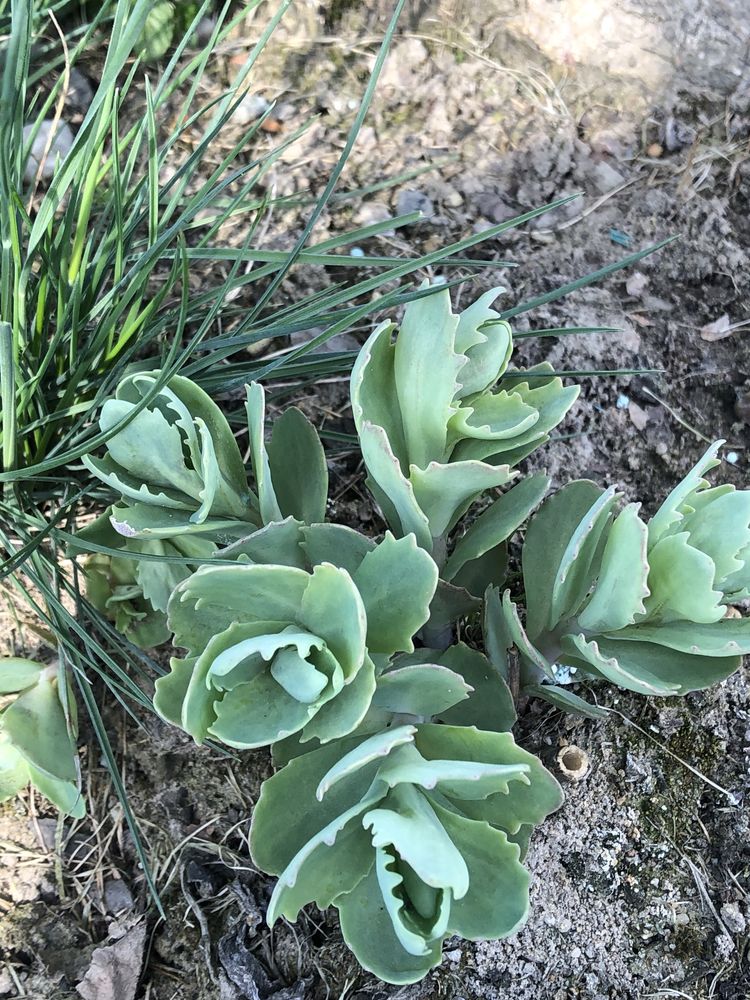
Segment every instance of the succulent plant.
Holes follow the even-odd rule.
[[[65,682],[61,691],[57,665],[46,666],[28,659],[10,657],[0,659],[0,697],[5,705],[0,710],[0,802],[6,800],[30,783],[63,812],[80,819],[85,814],[85,806],[79,789],[77,755],[75,742],[76,726],[75,703]]]
[[[720,463],[716,456],[723,441],[714,443],[647,523],[639,515],[639,504],[628,504],[615,517],[616,493],[584,480],[572,482],[545,501],[529,525],[523,549],[523,569],[527,611],[525,630],[508,593],[496,607],[495,625],[505,637],[506,647],[517,646],[526,687],[549,699],[573,704],[571,695],[555,687],[555,663],[643,694],[676,695],[708,687],[731,674],[750,650],[750,619],[726,617],[727,606],[750,596],[750,493],[727,484],[711,487],[703,475]]]
[[[560,421],[578,395],[578,387],[565,387],[548,364],[537,365],[494,392],[491,387],[505,375],[512,349],[511,327],[489,305],[501,289],[491,290],[458,315],[453,313],[447,288],[409,302],[393,341],[394,323],[382,323],[365,343],[355,363],[351,379],[352,408],[371,489],[392,531],[400,535],[413,532],[421,546],[433,553],[440,567],[445,560],[447,535],[479,495],[512,479],[514,466],[548,438],[549,431]]]
[[[168,615],[175,645],[188,651],[185,659],[173,659],[171,674],[156,681],[155,709],[167,720],[185,729],[198,743],[211,736],[237,748],[264,746],[297,734],[302,742],[317,739],[324,742],[346,735],[359,725],[370,707],[376,683],[375,656],[381,664],[398,651],[412,651],[412,638],[426,620],[437,582],[437,569],[429,556],[417,547],[413,538],[395,539],[389,532],[378,546],[349,529],[326,525],[308,527],[290,519],[267,527],[219,554],[239,559],[237,565],[204,565],[176,588],[169,603]]]
[[[292,920],[307,903],[338,909],[343,936],[362,966],[389,983],[413,983],[441,961],[441,943],[452,933],[474,940],[506,937],[519,927],[527,916],[529,876],[521,861],[532,827],[561,804],[560,788],[536,758],[517,747],[510,734],[428,723],[396,726],[362,740],[344,740],[297,757],[265,782],[251,822],[251,852],[255,863],[266,872],[279,875],[266,916],[271,926],[281,915]]]
[[[226,418],[209,396],[190,380],[176,375],[155,392],[159,371],[129,375],[119,384],[114,398],[105,401],[100,418],[100,429],[105,432],[130,415],[129,423],[106,440],[107,455],[100,459],[87,454],[83,460],[88,469],[122,496],[122,502],[111,510],[111,523],[124,537],[167,538],[186,533],[199,534],[223,544],[247,534],[264,523],[290,515],[318,521],[325,518],[327,479],[325,457],[316,432],[299,410],[289,409],[276,422],[267,449],[264,440],[265,401],[263,388],[255,382],[247,386],[247,409],[252,459],[258,491],[250,489],[242,457]],[[144,406],[142,400],[155,391],[152,399]]]

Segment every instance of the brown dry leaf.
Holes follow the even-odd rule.
[[[146,923],[141,922],[112,944],[98,948],[93,952],[91,964],[82,981],[77,985],[76,990],[84,1000],[134,1000],[142,967],[146,937]]]
[[[728,336],[732,333],[732,327],[730,323],[728,314],[724,314],[716,320],[704,326],[700,330],[700,336],[704,341],[713,342],[720,340]]]

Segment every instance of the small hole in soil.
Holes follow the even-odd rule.
[[[557,761],[561,771],[567,777],[575,781],[583,778],[588,772],[590,764],[587,753],[582,749],[574,745],[570,745],[561,749],[557,757]]]

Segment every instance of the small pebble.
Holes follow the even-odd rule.
[[[256,94],[246,94],[239,103],[234,111],[233,118],[236,123],[241,125],[245,124],[249,124],[262,116],[268,109],[270,105],[268,100],[261,96]]]
[[[72,67],[70,73],[66,101],[71,106],[83,111],[87,110],[91,103],[93,96],[92,86],[86,76],[76,68]]]
[[[431,218],[434,214],[434,208],[432,200],[422,192],[414,189],[407,189],[400,192],[397,198],[396,209],[399,216],[413,213],[419,211],[426,218]]]
[[[62,160],[67,156],[74,142],[74,135],[69,125],[65,122],[59,122],[52,142],[42,165],[41,178],[45,180],[51,179],[55,171],[55,164],[58,157]],[[56,124],[52,119],[42,121],[32,145],[24,171],[24,180],[33,181],[36,176],[38,168],[44,154],[51,131]],[[34,125],[30,123],[23,127],[23,142],[27,142],[31,135]]]
[[[624,394],[620,394],[617,398],[616,403],[616,407],[619,409],[627,409],[631,402],[628,396]]]
[[[661,144],[656,142],[649,145],[646,151],[647,155],[651,158],[659,158],[664,154],[664,150]]]
[[[747,926],[747,921],[736,902],[730,902],[722,905],[720,912],[721,917],[728,931],[735,934],[741,934],[745,933]]]

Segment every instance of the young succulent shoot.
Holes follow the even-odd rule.
[[[458,315],[453,313],[447,288],[408,303],[399,329],[391,322],[382,323],[365,343],[355,363],[351,379],[352,408],[371,489],[392,531],[399,536],[413,532],[419,544],[433,555],[441,571],[446,561],[448,535],[479,495],[508,483],[514,476],[513,467],[545,441],[577,398],[578,386],[564,387],[547,363],[536,366],[498,390],[492,388],[505,375],[512,350],[512,329],[490,305],[502,289],[490,290]],[[493,548],[491,524],[485,523],[483,544]],[[499,530],[493,545],[499,545],[507,538]]]
[[[129,538],[169,538],[190,532],[223,544],[242,537],[266,523],[291,515],[318,521],[324,519],[328,479],[325,456],[317,434],[301,412],[292,408],[277,419],[268,447],[264,443],[265,401],[263,388],[254,382],[247,387],[247,409],[252,461],[258,492],[250,488],[239,448],[225,416],[205,392],[187,378],[173,375],[144,406],[142,401],[154,391],[160,372],[131,374],[118,385],[115,397],[104,402],[99,425],[104,433],[130,415],[130,421],[106,440],[106,457],[84,456],[83,462],[91,472],[121,495],[121,502],[111,510],[111,523],[120,534]]]
[[[0,659],[0,803],[31,784],[63,813],[79,818],[85,814],[85,805],[79,789],[78,761],[75,742],[76,726],[75,704],[67,685],[60,691],[59,668],[55,665],[44,665],[28,659],[10,657]]]
[[[158,646],[170,637],[166,614],[169,597],[176,586],[198,568],[201,563],[215,554],[216,544],[202,535],[186,533],[169,538],[126,538],[114,530],[107,512],[76,533],[77,543],[71,543],[68,548],[69,556],[87,550],[87,543],[118,551],[120,556],[97,550],[83,563],[87,597],[97,610],[104,614],[128,640],[143,648]]]
[[[530,523],[522,550],[527,620],[524,629],[509,594],[488,596],[494,610],[489,622],[496,644],[517,649],[522,687],[565,708],[587,712],[586,704],[555,683],[561,667],[647,695],[681,695],[708,687],[726,678],[740,666],[742,655],[750,653],[750,618],[727,617],[727,606],[750,596],[750,491],[735,489],[730,483],[711,487],[703,475],[720,464],[717,454],[723,441],[716,441],[647,522],[640,517],[639,504],[630,503],[616,514],[617,493],[584,480],[572,482],[545,501]]]
[[[281,916],[294,921],[300,909],[310,903],[338,909],[344,939],[362,966],[386,982],[398,984],[416,982],[441,961],[443,940],[456,933],[470,940],[498,939],[512,934],[527,918],[529,876],[521,861],[532,829],[562,803],[559,786],[537,759],[516,746],[510,733],[486,732],[475,728],[428,724],[395,726],[365,739],[344,740],[297,757],[265,782],[253,814],[250,843],[254,863],[267,873],[279,876],[266,916],[271,927]]]
[[[239,559],[237,565],[203,566],[177,587],[169,603],[168,615],[175,645],[187,651],[185,659],[172,659],[170,674],[156,681],[155,708],[166,720],[185,729],[199,743],[210,737],[237,748],[260,747],[295,736],[302,744],[314,739],[324,743],[349,734],[361,724],[371,704],[376,685],[376,663],[385,665],[394,653],[414,650],[412,639],[427,619],[438,579],[435,563],[411,538],[395,539],[389,532],[378,546],[349,529],[328,525],[304,526],[292,519],[271,525],[221,554]]]

